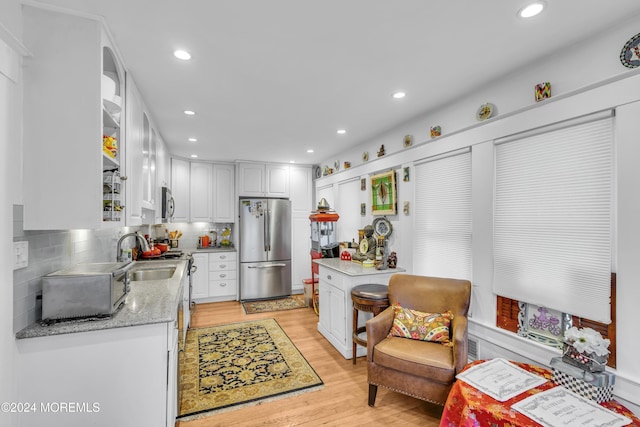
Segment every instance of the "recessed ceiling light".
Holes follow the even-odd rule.
[[[338,132],[336,133],[341,134],[346,134],[346,130],[344,129],[340,129],[336,131]]]
[[[196,158],[199,156],[196,154],[191,154],[190,157],[192,158]]]
[[[313,149],[309,149],[308,148],[307,153],[314,153],[314,150]]]
[[[174,56],[179,59],[183,60],[187,60],[191,59],[191,56],[189,52],[182,50],[177,50],[174,52]]]
[[[545,6],[545,2],[536,2],[528,5],[522,8],[518,12],[518,16],[522,18],[529,18],[537,15],[542,12]]]
[[[289,163],[293,164],[296,163],[295,160],[291,160]]]
[[[399,91],[392,94],[393,98],[398,99],[404,98],[406,95],[406,93],[401,91]]]
[[[195,138],[191,137],[193,138],[188,138],[188,141],[193,142],[197,142],[197,138]]]
[[[184,110],[184,114],[187,115],[195,115],[196,113],[194,111],[190,110]]]

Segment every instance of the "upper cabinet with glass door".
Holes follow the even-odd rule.
[[[124,146],[123,123],[125,116],[124,70],[117,51],[100,20],[25,4],[23,8],[23,41],[32,55],[24,60],[24,151],[23,155],[24,211],[24,229],[93,229],[108,226],[124,226],[123,204],[125,188],[122,172]]]

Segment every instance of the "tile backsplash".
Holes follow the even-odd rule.
[[[42,308],[40,296],[42,292],[42,276],[81,263],[115,261],[116,244],[120,236],[131,231],[140,231],[142,235],[149,234],[153,237],[162,237],[165,231],[179,230],[184,234],[180,240],[180,248],[188,251],[196,248],[199,236],[206,234],[211,230],[217,230],[219,237],[225,226],[231,226],[233,238],[233,224],[195,223],[176,223],[137,227],[120,227],[92,230],[24,230],[23,205],[13,205],[13,241],[27,241],[29,246],[28,253],[28,266],[13,271],[14,300],[14,318],[13,325],[14,333],[41,319]],[[132,245],[135,239],[130,239]]]
[[[14,271],[13,276],[14,298],[14,315],[13,328],[15,333],[41,318],[41,301],[39,297],[42,291],[42,276],[80,263],[93,262],[106,262],[115,261],[115,249],[118,238],[124,233],[137,230],[139,228],[124,228],[120,227],[101,230],[24,230],[23,223],[23,205],[13,205],[13,241],[27,241],[29,246],[28,253],[28,266]],[[143,227],[142,231],[146,231],[147,227]]]

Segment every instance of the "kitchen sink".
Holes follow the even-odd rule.
[[[136,281],[159,280],[167,279],[172,278],[175,272],[176,267],[161,267],[157,268],[151,268],[135,269],[129,272],[129,277],[131,281]]]

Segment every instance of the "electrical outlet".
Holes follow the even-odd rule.
[[[26,241],[13,242],[14,248],[14,270],[27,267],[28,265],[28,242]]]

